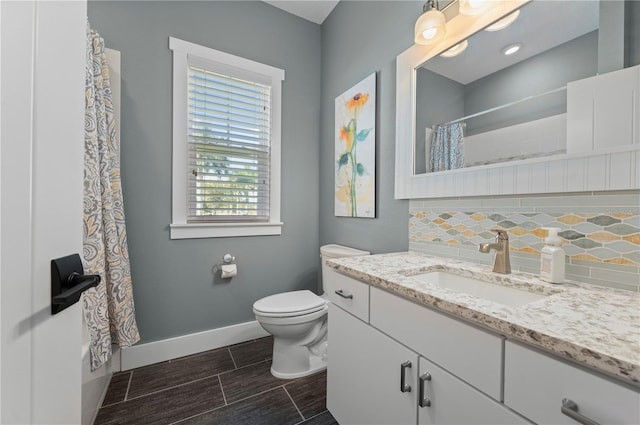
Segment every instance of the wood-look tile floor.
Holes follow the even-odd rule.
[[[270,372],[273,338],[269,337],[226,347],[114,374],[94,424],[99,425],[115,424],[122,425],[166,424],[231,425],[338,425],[326,408],[326,371],[302,378],[291,380],[283,380],[273,377]]]

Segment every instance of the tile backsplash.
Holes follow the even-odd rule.
[[[534,273],[539,273],[539,256],[547,233],[544,227],[558,227],[563,249],[567,256],[567,279],[639,291],[640,285],[640,198],[637,192],[626,193],[586,194],[555,196],[544,196],[480,198],[412,200],[410,204],[409,229],[409,249],[414,251],[490,264],[494,256],[480,253],[476,249],[479,243],[490,241],[496,236],[491,229],[496,227],[506,229],[509,235],[512,267],[517,270]]]

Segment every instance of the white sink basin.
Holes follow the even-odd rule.
[[[443,272],[436,271],[410,276],[419,281],[428,283],[457,292],[466,294],[494,302],[509,306],[521,306],[525,304],[545,298],[548,295],[539,294],[522,290],[491,283],[476,279]]]

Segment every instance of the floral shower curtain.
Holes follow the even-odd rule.
[[[122,347],[133,345],[139,340],[134,308],[120,174],[120,149],[113,109],[108,65],[104,51],[104,40],[87,25],[85,110],[84,228],[83,255],[85,274],[100,274],[102,279],[100,285],[85,292],[82,297],[83,310],[90,337],[91,369],[95,370],[111,357],[111,344],[115,343]]]
[[[460,123],[438,125],[433,133],[430,151],[429,171],[439,171],[455,169],[464,167],[464,154],[463,125]]]

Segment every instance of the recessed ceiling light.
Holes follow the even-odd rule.
[[[468,42],[469,41],[465,40],[460,43],[459,43],[447,50],[441,54],[439,55],[442,57],[449,58],[454,57],[460,54],[466,49],[468,45]]]
[[[515,43],[508,45],[502,49],[502,53],[505,55],[510,55],[514,54],[519,51],[522,46],[522,43]]]
[[[516,11],[497,21],[491,25],[485,28],[485,31],[498,31],[503,29],[507,27],[513,23],[518,17],[520,13],[520,10],[516,10]]]

